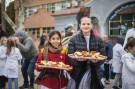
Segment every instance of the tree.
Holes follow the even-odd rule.
[[[6,14],[7,12],[7,14],[14,23],[15,21],[15,16],[14,5],[14,1],[12,2],[10,2],[8,7],[7,8]],[[12,28],[6,20],[6,33],[7,31],[9,35],[12,35],[14,32]]]

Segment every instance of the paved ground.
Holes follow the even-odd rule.
[[[21,66],[19,66],[19,86],[23,84],[23,81],[22,77],[21,70],[20,71]],[[105,86],[105,89],[111,89],[112,88],[112,84],[113,80],[111,80],[111,84]],[[35,86],[34,84],[35,89],[40,89],[40,86],[39,86],[35,84]],[[13,85],[13,88],[11,89],[16,89],[14,87],[14,83]],[[36,75],[38,75],[38,74],[35,70]]]

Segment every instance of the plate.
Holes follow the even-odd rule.
[[[88,59],[92,59],[103,60],[107,58],[106,56],[102,58],[98,58],[86,57],[77,57],[72,54],[68,54],[69,57],[76,59],[81,58]]]
[[[74,68],[71,66],[68,68],[58,67],[50,66],[46,66],[42,64],[35,64],[39,66],[37,67],[49,68],[57,69],[68,70],[72,70]]]

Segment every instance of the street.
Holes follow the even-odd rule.
[[[23,83],[23,80],[21,72],[21,66],[19,64],[19,85],[20,87]],[[113,80],[111,80],[111,84],[106,85],[105,88],[106,89],[111,89],[112,88],[112,84]],[[34,89],[40,89],[40,86],[35,84],[34,87]],[[37,74],[39,73],[35,71],[35,76],[39,75]],[[14,83],[13,85],[12,83],[13,89],[16,89],[14,87]],[[6,88],[7,89],[7,85]]]

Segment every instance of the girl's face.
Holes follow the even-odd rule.
[[[57,48],[59,47],[57,46],[59,46],[61,41],[60,37],[56,34],[52,36],[49,41],[51,44],[53,46]]]
[[[130,53],[135,54],[135,46],[131,48],[131,47],[128,48],[129,52],[132,52]]]
[[[85,17],[81,19],[81,22],[80,27],[82,31],[84,34],[85,36],[85,34],[89,34],[91,29],[92,29],[93,25],[90,18],[86,17]]]
[[[2,41],[5,46],[7,43],[7,38],[3,38]]]

